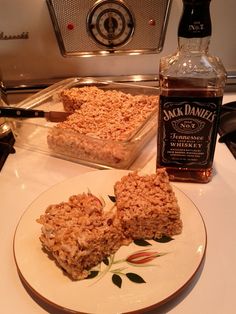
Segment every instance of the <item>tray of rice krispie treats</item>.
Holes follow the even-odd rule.
[[[65,121],[56,123],[49,122],[41,118],[14,119],[10,121],[12,129],[16,139],[16,145],[45,153],[64,159],[99,168],[113,168],[128,169],[137,158],[144,147],[153,137],[157,131],[157,115],[159,99],[159,91],[158,87],[143,86],[135,84],[120,83],[81,78],[70,78],[61,81],[47,88],[19,103],[17,107],[29,109],[40,109],[46,111],[66,111],[71,113]]]

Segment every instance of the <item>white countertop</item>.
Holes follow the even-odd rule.
[[[185,314],[231,314],[236,313],[236,299],[235,295],[236,287],[236,184],[236,160],[225,145],[217,143],[214,166],[215,174],[212,181],[206,184],[173,183],[178,187],[192,200],[201,212],[207,228],[207,248],[205,261],[197,275],[189,286],[180,294],[168,303],[149,313],[156,314],[162,313]],[[9,156],[0,174],[0,202],[1,206],[0,239],[1,254],[0,263],[1,276],[0,281],[0,312],[10,314],[20,313],[25,314],[60,313],[44,306],[38,301],[33,298],[20,281],[16,268],[13,255],[13,239],[16,226],[22,214],[32,201],[51,186],[76,175],[95,170],[78,164],[51,157],[43,154],[16,147],[16,153]],[[148,160],[155,152],[155,139],[146,147],[145,158],[136,162],[134,168],[142,167],[143,160]],[[224,98],[224,102],[235,100],[236,95],[227,93]]]

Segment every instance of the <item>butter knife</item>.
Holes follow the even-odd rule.
[[[47,111],[31,109],[27,109],[15,107],[1,107],[0,105],[0,117],[22,118],[44,118],[48,121],[53,122],[60,122],[66,120],[66,118],[73,112],[53,111]]]

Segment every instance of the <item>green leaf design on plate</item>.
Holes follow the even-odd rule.
[[[140,276],[135,273],[126,273],[127,278],[131,281],[137,283],[146,283],[144,279]]]
[[[85,279],[91,279],[96,277],[99,273],[99,271],[91,271],[87,278]]]
[[[174,239],[168,236],[164,236],[166,235],[162,236],[161,238],[154,238],[153,240],[160,243],[166,243],[171,241],[174,240]]]
[[[121,288],[122,283],[122,279],[119,275],[115,274],[113,274],[112,277],[112,281],[117,287]]]
[[[109,199],[114,203],[116,202],[116,197],[111,195],[108,195]]]
[[[143,239],[137,239],[133,241],[136,245],[141,246],[150,246],[151,244],[147,241]]]
[[[108,266],[109,264],[109,258],[107,257],[103,259],[103,263]]]

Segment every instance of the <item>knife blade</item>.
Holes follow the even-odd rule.
[[[66,118],[73,112],[53,111],[48,111],[32,109],[28,109],[15,107],[0,107],[0,117],[23,118],[44,118],[48,121],[53,122],[60,122],[66,120]]]

